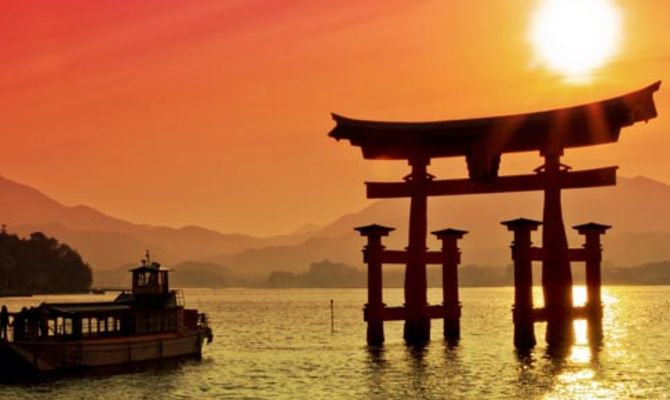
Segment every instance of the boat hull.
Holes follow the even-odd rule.
[[[30,376],[47,373],[72,370],[87,370],[99,368],[153,362],[170,359],[189,358],[201,358],[204,335],[198,331],[191,332],[95,339],[70,342],[1,342],[0,347],[0,374],[5,377]]]

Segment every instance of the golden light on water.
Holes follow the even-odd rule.
[[[532,19],[529,34],[529,38],[539,61],[549,69],[562,75],[571,83],[589,82],[594,71],[605,64],[618,50],[621,33],[621,12],[611,0],[542,0]]]
[[[573,286],[572,294],[573,298],[573,305],[576,306],[581,306],[585,305],[586,301],[586,287],[584,286]]]
[[[576,320],[572,323],[574,324],[575,338],[575,343],[572,347],[570,357],[570,361],[580,364],[588,363],[591,357],[591,351],[588,345],[587,320]],[[573,306],[583,306],[586,302],[586,286],[573,286]]]
[[[563,361],[559,361],[551,391],[547,392],[542,398],[547,399],[605,399],[620,398],[622,393],[625,389],[620,389],[607,384],[602,378],[599,371],[599,351],[589,343],[588,334],[588,325],[586,320],[576,320],[574,324],[575,336],[575,344],[571,346],[569,356]],[[586,304],[586,286],[573,286],[573,304],[578,307]],[[618,301],[617,297],[607,288],[603,288],[602,295],[603,303],[606,307]]]

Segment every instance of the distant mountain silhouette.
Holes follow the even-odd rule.
[[[250,283],[244,280],[224,266],[212,263],[196,262],[184,262],[169,266],[173,272],[170,275],[170,285],[175,288],[218,288],[248,286]],[[105,287],[128,288],[130,284],[129,276],[129,270],[137,265],[133,264],[128,264],[118,268],[99,271],[95,274],[95,287]]]
[[[258,245],[266,245],[263,240],[246,235],[234,234],[224,234],[194,226],[185,227],[178,229],[136,224],[112,217],[86,206],[66,206],[48,197],[34,188],[0,177],[0,223],[7,224],[11,231],[24,235],[37,231],[43,231],[74,247],[94,269],[102,269],[115,268],[141,257],[145,249],[150,248],[163,262],[172,264],[196,258],[206,258],[215,254],[237,252]]]
[[[628,266],[670,259],[670,212],[665,211],[670,203],[670,186],[644,177],[620,178],[616,187],[564,191],[564,219],[568,228],[571,247],[581,247],[582,239],[568,227],[591,221],[614,225],[613,229],[604,237],[605,263]],[[406,245],[409,201],[405,200],[375,201],[359,212],[349,214],[312,233],[310,238],[299,245],[249,249],[237,254],[223,255],[210,259],[244,271],[259,273],[275,270],[298,272],[306,270],[311,262],[324,258],[353,265],[362,265],[360,251],[365,241],[353,231],[353,227],[375,223],[397,228],[385,241],[386,246],[401,249]],[[503,266],[511,263],[509,247],[512,237],[499,222],[521,216],[540,220],[542,215],[542,193],[530,193],[460,196],[429,199],[429,230],[451,227],[471,231],[461,242],[463,263],[487,266]],[[537,231],[533,237],[536,244],[541,246],[541,233]],[[433,240],[430,245],[434,250],[440,247]]]
[[[187,261],[211,262],[225,266],[235,275],[252,275],[264,279],[273,271],[280,270],[298,273],[306,271],[312,263],[325,259],[362,267],[361,250],[364,240],[352,230],[356,226],[377,223],[397,228],[385,242],[388,247],[404,248],[407,237],[408,200],[375,201],[361,211],[345,215],[324,226],[307,225],[290,235],[268,238],[260,238],[239,234],[224,234],[198,227],[173,228],[136,224],[112,217],[87,206],[65,206],[33,188],[0,177],[0,222],[8,225],[10,231],[26,235],[34,231],[42,231],[75,248],[94,270],[117,270],[119,266],[134,262],[148,247],[164,265],[170,266]],[[665,211],[670,201],[670,186],[644,177],[620,178],[616,187],[564,191],[564,214],[567,227],[592,220],[615,226],[604,238],[606,265],[627,266],[670,260],[670,212]],[[429,201],[430,230],[452,227],[471,231],[462,241],[463,263],[484,266],[504,266],[511,263],[509,249],[511,235],[499,222],[520,216],[541,219],[542,193],[507,194],[434,198]],[[581,238],[574,234],[569,237],[572,248],[581,246]],[[538,231],[534,236],[535,243],[539,245],[541,236]],[[434,241],[428,245],[435,249],[439,248]]]

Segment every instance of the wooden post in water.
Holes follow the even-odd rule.
[[[428,314],[427,291],[426,258],[427,216],[427,186],[431,179],[427,172],[428,159],[419,157],[408,160],[413,169],[407,180],[412,189],[411,194],[409,224],[409,237],[407,251],[408,261],[406,265],[404,291],[406,314],[403,333],[405,341],[409,344],[421,344],[430,341],[430,319]]]
[[[444,313],[444,336],[447,341],[456,341],[460,339],[460,327],[461,305],[459,298],[458,283],[458,266],[460,263],[460,252],[457,241],[469,232],[466,231],[449,228],[447,229],[431,232],[442,242],[442,252],[445,257],[442,274],[443,301]]]
[[[382,345],[385,339],[384,335],[383,318],[382,279],[382,256],[384,248],[380,239],[388,234],[395,229],[374,224],[355,228],[362,236],[367,237],[368,242],[363,251],[364,261],[368,267],[368,301],[364,308],[364,317],[367,323],[367,343],[370,345]]]
[[[587,296],[586,300],[587,316],[587,327],[589,339],[595,344],[599,344],[603,336],[602,324],[603,308],[601,297],[601,269],[602,251],[601,238],[611,226],[594,223],[589,223],[581,225],[574,226],[578,233],[585,236],[585,242],[583,246],[586,252],[586,278]]]
[[[334,333],[335,331],[334,318],[334,301],[332,298],[330,301],[330,315],[331,329],[331,333]]]
[[[540,173],[544,178],[544,202],[542,240],[543,255],[542,264],[542,284],[547,323],[546,340],[549,346],[556,347],[561,347],[572,344],[574,340],[574,333],[572,313],[573,308],[572,293],[572,278],[567,238],[562,215],[561,198],[561,175],[565,173],[560,162],[561,151],[553,151],[544,153],[545,163]]]
[[[537,221],[521,218],[502,222],[509,230],[514,232],[514,239],[512,245],[512,256],[514,263],[514,285],[515,289],[514,296],[513,314],[514,332],[514,344],[516,348],[523,350],[533,348],[536,344],[536,339],[534,333],[533,302],[532,291],[533,280],[532,279],[532,263],[531,250],[532,252],[531,232],[537,230],[542,223]]]

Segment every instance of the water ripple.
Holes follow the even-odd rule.
[[[386,345],[380,348],[367,348],[361,308],[366,296],[365,290],[189,290],[186,294],[188,305],[209,313],[215,335],[214,343],[205,349],[203,360],[142,369],[106,376],[81,376],[29,385],[0,385],[0,396],[7,399],[186,399],[199,398],[260,399],[431,399],[506,398],[557,399],[666,398],[670,390],[670,360],[665,349],[670,340],[670,318],[668,314],[670,287],[609,287],[604,289],[605,314],[604,323],[605,339],[602,349],[592,349],[580,336],[581,325],[577,325],[578,342],[562,359],[550,356],[543,344],[544,326],[537,325],[536,334],[540,345],[528,354],[517,354],[512,347],[511,305],[513,293],[511,288],[468,288],[460,291],[463,304],[462,339],[455,347],[441,340],[441,322],[433,322],[433,341],[424,348],[408,348],[402,343],[402,323],[388,323],[386,327]],[[387,304],[402,304],[402,290],[388,290],[384,293]],[[329,299],[335,300],[335,333],[330,332]],[[41,299],[11,299],[10,307],[15,308]],[[430,290],[429,297],[434,304],[440,301],[439,290]]]

